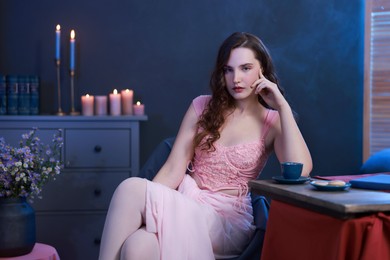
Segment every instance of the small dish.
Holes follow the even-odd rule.
[[[316,181],[312,181],[309,183],[317,189],[317,190],[322,191],[343,191],[351,187],[351,184],[349,183],[347,183],[343,186],[338,186],[326,185],[322,185],[316,184]]]
[[[273,176],[272,179],[279,183],[284,184],[301,184],[306,182],[311,179],[307,177],[301,177],[297,179],[287,179],[282,176]]]

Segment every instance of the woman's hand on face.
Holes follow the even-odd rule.
[[[279,90],[277,85],[266,78],[265,78],[260,69],[259,76],[260,78],[257,80],[252,84],[252,88],[255,88],[255,94],[256,94],[260,95],[267,104],[274,109],[278,110],[286,100],[285,99]]]

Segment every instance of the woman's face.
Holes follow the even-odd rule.
[[[260,68],[261,70],[259,61],[255,57],[254,52],[248,48],[240,47],[232,50],[230,56],[226,65],[224,71],[225,80],[228,92],[236,99],[244,99],[252,95],[256,95],[254,93],[255,88],[251,88],[252,84],[259,78]]]

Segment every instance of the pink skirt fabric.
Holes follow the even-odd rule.
[[[253,220],[253,214],[250,198],[246,196],[240,198],[222,193],[199,189],[195,181],[187,174],[177,190],[173,190],[163,185],[149,181],[147,181],[145,218],[146,230],[157,234],[159,242],[161,255],[161,260],[199,260],[218,259],[229,258],[237,256],[244,250],[252,237],[254,231]]]

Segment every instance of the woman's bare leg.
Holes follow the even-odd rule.
[[[110,260],[119,259],[122,245],[127,239],[131,235],[142,226],[143,216],[145,210],[146,196],[146,180],[139,178],[129,178],[121,183],[117,188],[111,200],[105,223],[101,242],[99,258],[101,260]]]
[[[160,260],[160,253],[158,239],[155,233],[146,232],[145,228],[141,228],[136,231],[130,236],[128,238],[125,242],[122,247],[121,254],[121,260]]]

